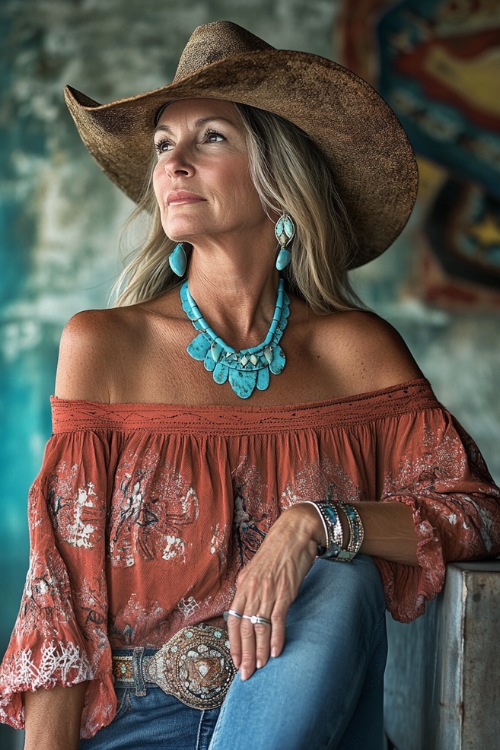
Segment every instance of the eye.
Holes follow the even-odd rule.
[[[220,133],[214,130],[209,129],[205,133],[205,138],[206,142],[211,143],[220,142],[226,140],[224,136]]]
[[[165,138],[158,141],[154,144],[155,152],[160,155],[172,149],[172,142]]]

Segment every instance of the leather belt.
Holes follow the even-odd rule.
[[[154,655],[144,655],[140,661],[139,681],[134,669],[134,655],[113,655],[113,673],[116,683],[128,686],[149,683],[159,686],[165,693],[173,695],[189,707],[200,709],[214,708],[221,705],[236,673],[236,669],[230,656],[227,632],[222,628],[202,623],[196,626],[183,628],[172,637]],[[142,653],[143,649],[136,649]]]

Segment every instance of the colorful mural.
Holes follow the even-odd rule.
[[[427,217],[422,223],[420,249],[414,263],[414,288],[425,301],[445,306],[490,308],[500,306],[500,6],[496,0],[404,0],[360,0],[356,3],[342,2],[335,33],[338,51],[347,65],[372,82],[396,111],[418,155],[443,168],[434,172],[432,190],[420,198],[426,202]]]

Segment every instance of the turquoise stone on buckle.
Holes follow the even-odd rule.
[[[266,390],[270,382],[270,373],[277,375],[281,373],[286,363],[286,357],[279,343],[288,322],[290,301],[284,290],[284,280],[280,278],[276,306],[272,321],[266,337],[262,343],[254,347],[240,350],[236,350],[226,344],[211,328],[205,321],[189,291],[188,282],[184,282],[180,289],[180,297],[183,309],[195,328],[199,333],[187,347],[187,352],[192,358],[203,362],[206,370],[212,372],[214,381],[220,385],[228,381],[236,395],[243,399],[249,398],[255,389]]]

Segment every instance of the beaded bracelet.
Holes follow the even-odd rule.
[[[314,506],[320,515],[325,533],[327,546],[318,545],[317,555],[322,558],[342,562],[350,562],[359,553],[364,537],[364,527],[359,513],[354,505],[341,501],[335,501],[331,503],[320,501],[316,502],[310,501],[303,501]],[[344,550],[344,542],[343,531],[338,512],[337,506],[342,509],[347,518],[350,534],[347,548]]]
[[[341,553],[344,543],[343,530],[338,512],[334,504],[326,502],[319,501],[316,506],[321,515],[325,518],[330,532],[327,549],[322,552],[321,557],[325,559],[334,559]]]
[[[335,559],[342,562],[350,562],[360,550],[364,537],[364,527],[359,513],[354,505],[337,500],[336,504],[342,509],[346,516],[348,522],[350,534],[348,545],[346,550],[342,550]]]
[[[318,545],[317,555],[326,559],[334,559],[342,550],[344,542],[342,525],[336,508],[330,503],[322,501],[315,502],[311,501],[303,501],[306,503],[313,505],[319,514],[325,531],[326,545]]]

